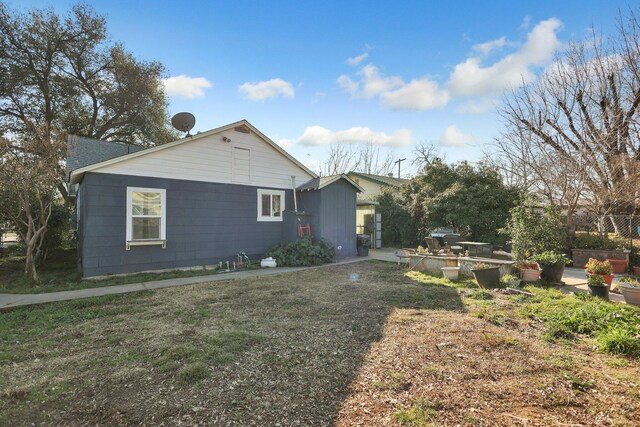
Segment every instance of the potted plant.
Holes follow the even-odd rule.
[[[528,261],[530,262],[525,262],[521,264],[521,277],[522,281],[527,282],[534,282],[540,279],[541,272],[537,263]]]
[[[500,273],[499,266],[493,264],[483,263],[476,263],[471,269],[472,272],[480,288],[488,288],[499,283],[500,279]]]
[[[449,280],[457,280],[459,276],[460,267],[441,267],[441,269],[445,278]]]
[[[629,276],[625,276],[619,279],[619,286],[627,304],[636,305],[640,305],[640,281],[637,277]]]
[[[597,275],[602,277],[604,282],[610,287],[614,276],[613,271],[611,265],[608,261],[599,261],[591,257],[585,266],[586,271],[589,276]]]
[[[546,281],[552,283],[562,283],[562,278],[564,273],[565,265],[569,264],[571,261],[566,255],[551,251],[545,251],[531,258],[533,260],[537,262],[541,267],[541,278]]]
[[[609,298],[609,286],[605,282],[605,281],[601,275],[593,274],[588,278],[587,284],[590,290],[592,295],[608,300]]]

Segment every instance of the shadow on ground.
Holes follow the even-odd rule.
[[[19,309],[5,314],[0,326],[1,346],[0,373],[5,391],[0,400],[0,421],[10,420],[14,425],[45,422],[56,424],[151,424],[202,423],[211,425],[329,425],[334,421],[371,345],[381,339],[389,314],[395,309],[463,311],[465,307],[454,287],[421,284],[404,277],[402,270],[392,263],[366,262],[248,280],[191,286],[135,295]]]

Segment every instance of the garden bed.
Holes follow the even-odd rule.
[[[591,257],[600,261],[604,261],[607,259],[624,259],[629,266],[629,262],[630,250],[616,250],[594,249],[580,249],[574,248],[572,251],[573,266],[577,268],[583,268]]]

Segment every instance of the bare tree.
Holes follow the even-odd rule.
[[[377,175],[386,175],[392,172],[394,161],[393,153],[389,151],[382,151],[380,145],[379,146],[371,142],[361,146],[360,145],[357,155],[357,160],[353,170],[360,172]]]
[[[443,161],[444,157],[439,146],[435,143],[421,142],[415,147],[413,152],[414,156],[412,161],[412,165],[417,167],[420,171],[430,166],[433,165],[434,161]]]
[[[500,112],[506,127],[497,144],[509,174],[518,179],[523,188],[537,192],[553,202],[560,202],[571,211],[581,199],[589,200],[594,212],[603,215],[626,212],[634,203],[640,156],[639,126],[640,104],[640,26],[636,16],[632,12],[626,20],[620,17],[617,34],[612,38],[605,38],[594,30],[589,41],[572,43],[545,72],[538,81],[514,91],[507,97]]]
[[[343,174],[353,169],[353,168],[356,163],[355,158],[357,157],[353,147],[342,144],[333,144],[329,146],[327,158],[324,162],[321,163],[320,168],[319,175],[324,176]]]
[[[25,274],[34,281],[38,280],[37,267],[53,206],[58,196],[57,185],[63,178],[59,159],[63,158],[66,148],[66,134],[41,126],[34,129],[29,138],[24,138],[19,146],[14,145],[4,138],[0,138],[0,203],[0,217],[12,222],[26,247]]]
[[[320,175],[324,176],[342,174],[353,171],[377,175],[386,175],[392,171],[394,159],[392,152],[381,150],[380,146],[370,142],[357,147],[339,143],[330,145],[327,154],[327,158],[320,166]]]

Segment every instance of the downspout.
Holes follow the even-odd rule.
[[[294,210],[296,213],[298,212],[297,205],[296,189],[295,180],[295,176],[291,176],[292,185],[293,193],[294,206]]]

